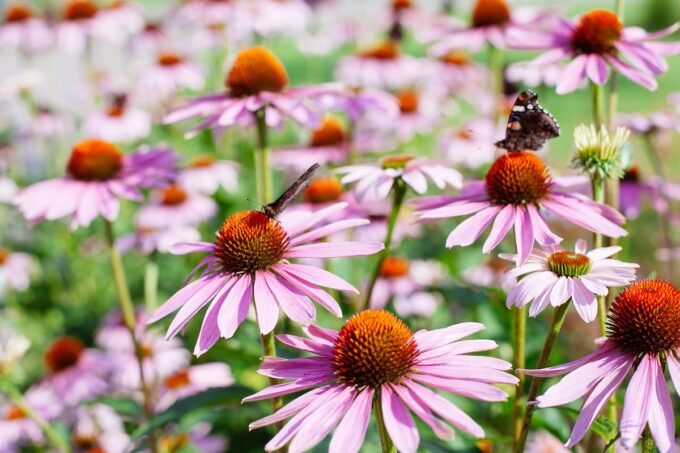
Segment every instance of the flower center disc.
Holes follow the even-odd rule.
[[[6,411],[5,415],[5,419],[8,420],[16,420],[23,419],[27,417],[27,414],[19,407],[15,405],[11,405]]]
[[[288,76],[285,68],[278,58],[270,51],[263,47],[253,47],[242,51],[236,56],[234,64],[227,77],[226,84],[227,89],[235,96],[248,96],[257,94],[263,91],[274,92],[282,92],[288,83]]]
[[[623,26],[616,14],[610,11],[602,9],[596,9],[582,16],[574,32],[572,39],[573,47],[580,52],[588,54],[594,53],[601,54],[611,52],[614,48],[614,43],[620,38],[623,28]]]
[[[127,103],[127,96],[123,95],[116,95],[113,99],[106,114],[110,117],[117,118],[121,117],[124,115]]]
[[[27,6],[19,4],[15,4],[10,6],[5,10],[5,14],[4,18],[6,23],[17,23],[25,21],[33,17],[32,10]]]
[[[403,10],[412,8],[412,1],[410,0],[393,0],[392,3],[392,8],[395,12]]]
[[[482,27],[503,25],[510,20],[510,11],[508,6],[504,0],[478,0],[473,10],[472,19],[472,23],[473,27]]]
[[[175,66],[183,62],[184,58],[180,55],[176,53],[170,52],[163,52],[158,55],[157,60],[158,65],[166,67],[170,67]]]
[[[680,347],[680,291],[670,283],[660,280],[646,280],[631,284],[617,297],[612,305],[607,322],[608,331],[607,336],[616,342],[622,350],[638,354],[657,354]]]
[[[381,164],[383,169],[404,169],[408,162],[414,159],[414,156],[406,155],[400,156],[392,156],[382,159]]]
[[[386,257],[383,261],[381,265],[380,272],[380,276],[386,278],[395,278],[402,277],[407,275],[409,271],[409,264],[407,260],[402,258],[396,257]]]
[[[536,202],[546,195],[550,187],[550,176],[547,168],[540,158],[530,152],[511,152],[499,157],[491,166],[486,176],[486,190],[492,202],[499,205],[523,205]]]
[[[44,357],[45,363],[47,367],[51,372],[56,373],[67,369],[77,364],[85,348],[84,344],[78,339],[71,337],[63,337],[56,340],[51,344]]]
[[[413,367],[418,351],[416,343],[412,339],[412,334],[408,327],[394,315],[384,310],[365,310],[351,317],[339,333],[334,345],[332,361],[337,379],[347,384],[360,388],[368,386],[374,388],[390,383],[398,383]]]
[[[76,447],[76,451],[86,453],[105,453],[106,451],[101,447],[97,438],[93,435],[84,436],[82,435],[74,435],[72,440],[75,447]]]
[[[447,65],[456,66],[466,66],[470,63],[470,59],[468,55],[462,52],[458,51],[452,51],[445,55],[440,58],[441,62]]]
[[[393,60],[399,57],[399,50],[396,43],[390,41],[386,41],[386,42],[364,51],[358,55],[363,58],[382,60]]]
[[[343,143],[346,139],[343,125],[338,118],[332,117],[328,117],[323,120],[321,127],[312,132],[310,143],[311,147],[320,147],[335,146]]]
[[[289,236],[278,221],[259,211],[244,211],[233,215],[226,220],[217,234],[215,254],[225,271],[237,274],[252,273],[259,270],[264,270],[280,261],[287,250],[290,242]]]
[[[591,267],[591,262],[588,256],[570,251],[565,250],[553,253],[548,258],[548,265],[550,270],[559,276],[566,277],[578,277],[587,274]]]
[[[303,199],[306,203],[321,204],[339,200],[343,193],[340,181],[334,178],[319,178],[312,181],[303,193]]]
[[[98,11],[96,4],[90,0],[70,0],[63,9],[63,18],[68,21],[75,21],[89,19],[95,16]]]
[[[170,206],[174,206],[179,205],[185,202],[187,198],[187,194],[185,190],[181,187],[177,185],[173,185],[164,189],[162,193],[162,204]]]
[[[209,154],[203,154],[193,158],[189,163],[189,167],[194,168],[204,168],[211,167],[216,161],[215,157]]]
[[[95,139],[88,139],[77,143],[74,147],[67,166],[67,170],[70,175],[76,179],[80,180],[89,181],[97,180],[101,181],[113,178],[121,169],[123,165],[123,154],[117,146],[106,141]]]
[[[8,259],[10,254],[9,250],[2,248],[0,248],[0,266],[4,264],[7,260]]]
[[[410,91],[405,91],[398,94],[397,97],[399,104],[400,111],[403,113],[414,113],[418,111],[419,103],[419,99],[418,94],[414,91],[408,90]]]
[[[177,373],[166,378],[164,382],[165,386],[170,389],[176,389],[185,387],[189,385],[190,379],[188,370],[184,370]]]
[[[621,177],[622,181],[636,183],[640,181],[640,177],[639,170],[637,166],[632,166],[624,172],[624,174],[622,178]]]

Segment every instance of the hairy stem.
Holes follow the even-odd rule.
[[[550,326],[535,368],[538,369],[544,368],[547,364],[556,339],[560,331],[567,314],[571,301],[569,301],[555,308]],[[532,377],[527,397],[527,404],[518,441],[513,449],[514,453],[520,453],[524,451],[533,413],[536,407],[535,402],[542,379],[537,377]]]
[[[394,231],[404,199],[406,194],[407,188],[406,184],[398,177],[394,182],[392,189],[393,201],[391,211],[388,220],[387,231],[384,243],[384,248],[380,253],[367,288],[365,301],[362,309],[369,307],[375,285],[380,273],[383,261],[389,255]]]

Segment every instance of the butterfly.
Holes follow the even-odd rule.
[[[508,151],[539,150],[547,140],[558,137],[560,133],[560,128],[555,118],[538,103],[538,95],[529,89],[518,95],[508,119],[505,138],[495,143],[497,147],[502,148]]]
[[[278,198],[273,202],[263,206],[261,211],[271,218],[276,218],[280,213],[284,211],[291,201],[307,188],[314,173],[319,167],[319,163],[315,163],[304,173]]]

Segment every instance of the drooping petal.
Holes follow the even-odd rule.
[[[359,392],[344,416],[338,425],[330,443],[329,449],[329,453],[358,453],[363,443],[370,418],[374,391],[370,387]]]
[[[257,321],[259,328],[261,334],[267,334],[275,328],[279,315],[279,308],[276,302],[274,295],[269,288],[263,275],[265,271],[257,271],[254,281],[254,303],[256,311]]]
[[[657,375],[660,371],[660,366],[658,359],[645,355],[642,359],[637,369],[634,373],[628,385],[625,397],[623,410],[620,423],[621,441],[626,448],[632,448],[638,440],[647,422],[651,398],[655,391],[655,386]]]
[[[418,431],[412,418],[408,411],[398,396],[393,392],[389,386],[385,385],[381,387],[381,405],[385,426],[390,437],[394,443],[398,451],[406,453],[415,453],[419,443],[419,436]]]
[[[246,319],[252,299],[253,290],[252,279],[249,275],[236,277],[232,288],[228,296],[230,303],[222,303],[218,316],[218,325],[220,329],[221,336],[227,339],[232,337],[240,324]]]
[[[579,55],[565,67],[556,86],[556,92],[561,95],[569,93],[579,88],[584,82],[586,75],[586,68],[588,61],[588,55]]]
[[[497,206],[490,206],[478,212],[458,225],[448,236],[446,242],[446,247],[449,248],[456,246],[467,246],[471,244],[477,239],[493,220],[501,208]]]

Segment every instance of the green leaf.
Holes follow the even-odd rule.
[[[143,414],[141,406],[134,400],[126,398],[118,398],[106,396],[102,396],[89,401],[88,404],[103,404],[111,407],[120,416],[132,418],[140,418]]]
[[[599,416],[594,421],[591,426],[592,431],[598,434],[606,441],[608,441],[614,437],[618,433],[618,428],[616,423],[605,417]],[[571,408],[563,407],[559,407],[559,410],[563,412],[575,420],[579,415],[579,411]]]
[[[162,427],[168,423],[175,422],[196,409],[204,407],[209,407],[233,405],[238,405],[243,398],[253,392],[251,389],[241,386],[232,386],[228,387],[222,387],[212,388],[190,396],[176,402],[164,411],[156,415],[153,419],[139,427],[137,430],[132,433],[131,438],[136,440],[154,430]]]

